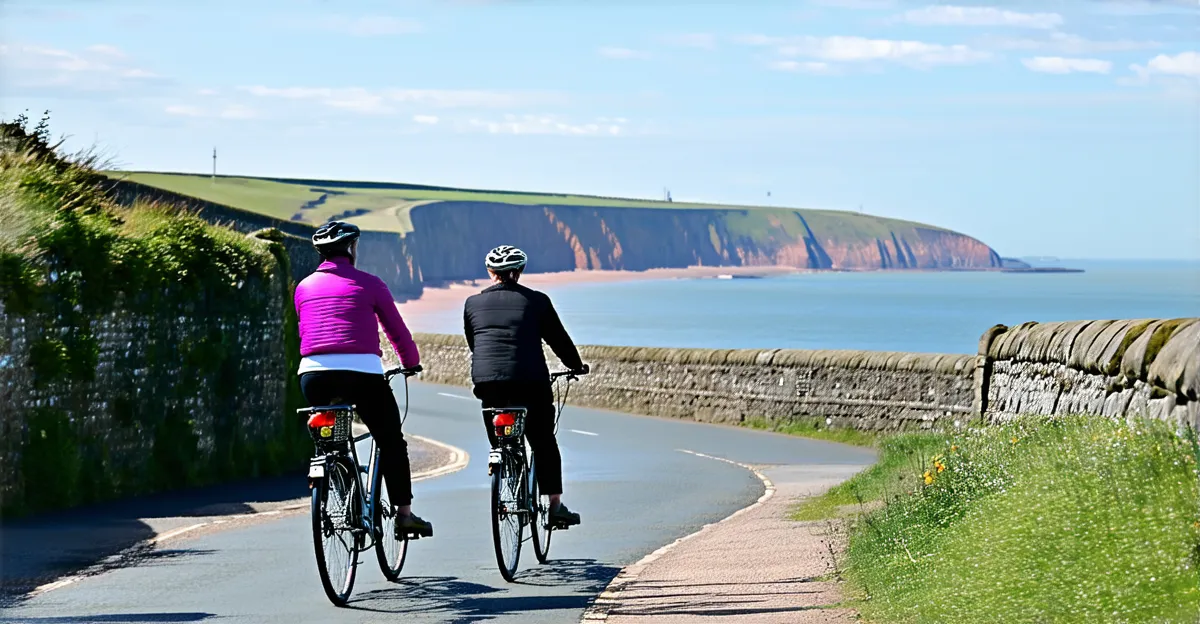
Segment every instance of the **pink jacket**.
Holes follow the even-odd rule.
[[[417,347],[397,308],[389,290],[380,278],[353,267],[348,258],[339,257],[322,263],[315,271],[296,286],[294,301],[299,320],[300,352],[302,357],[318,354],[374,354],[382,356],[378,334],[380,323],[404,367],[415,367],[420,361]]]

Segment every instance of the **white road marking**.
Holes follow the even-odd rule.
[[[473,401],[477,400],[476,398],[450,393],[442,392],[438,392],[438,395],[447,397]]]
[[[616,607],[619,593],[626,587],[637,580],[643,570],[650,564],[663,556],[680,544],[697,536],[717,524],[726,522],[762,505],[775,494],[776,488],[771,480],[754,467],[746,464],[685,449],[676,449],[677,451],[704,458],[712,459],[735,465],[749,470],[763,482],[765,490],[756,502],[735,512],[720,521],[706,525],[697,531],[681,538],[654,551],[633,564],[621,570],[618,574],[597,597],[587,609],[581,618],[582,622],[602,622],[607,620],[610,610]]]
[[[587,431],[580,430],[574,429],[570,429],[569,431],[579,434],[589,436],[597,436],[600,434]]]
[[[441,448],[450,452],[451,456],[451,460],[449,464],[445,466],[425,471],[418,472],[411,475],[411,481],[418,481],[448,474],[460,470],[468,465],[469,461],[469,454],[464,450],[442,442],[421,436],[414,435],[410,434],[411,437]]]
[[[165,541],[204,527],[224,524],[237,519],[246,518],[280,516],[284,512],[296,510],[310,506],[306,501],[282,506],[274,510],[230,515],[223,518],[182,527],[165,532],[141,543],[151,545],[158,545]],[[469,455],[466,451],[436,440],[410,434],[410,437],[418,439],[448,451],[451,456],[451,462],[445,466],[411,474],[411,480],[415,482],[440,476],[461,470],[469,464]],[[65,587],[85,578],[86,573],[67,577],[36,587],[29,595],[34,596]],[[123,553],[119,553],[105,559],[114,561],[118,560]]]
[[[211,523],[206,522],[192,525],[171,530],[161,534],[149,540],[149,544],[157,544],[182,534],[183,534],[203,527]]]

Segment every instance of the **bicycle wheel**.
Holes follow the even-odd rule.
[[[502,577],[509,582],[513,580],[518,564],[524,526],[521,509],[525,472],[524,463],[510,457],[500,470],[495,470],[492,475],[492,529],[496,558]]]
[[[327,475],[312,488],[311,501],[312,526],[317,566],[324,591],[331,602],[338,606],[344,606],[347,602],[354,584],[358,553],[363,539],[361,533],[353,530],[355,510],[361,505],[354,476],[350,471],[349,463],[343,457],[326,465]]]
[[[384,487],[382,472],[378,468],[378,457],[376,457],[375,467],[371,486],[372,490],[373,526],[376,532],[375,550],[382,574],[391,582],[398,582],[405,561],[408,542],[407,535],[400,539],[395,536],[396,513]]]
[[[547,563],[552,529],[549,519],[549,496],[539,496],[539,488],[537,482],[537,467],[535,458],[531,458],[528,479],[528,503],[533,512],[531,516],[530,528],[535,554],[539,563]]]

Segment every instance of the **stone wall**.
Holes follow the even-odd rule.
[[[1005,420],[1019,414],[1097,414],[1117,417],[1138,415],[1200,427],[1200,318],[1178,319],[1095,320],[1049,323],[1028,323],[1009,329],[997,325],[980,342],[980,360],[989,369],[983,410],[990,420]]]
[[[965,420],[973,416],[975,356],[963,355],[845,351],[757,350],[726,350],[580,346],[583,357],[592,367],[592,374],[571,386],[571,403],[632,413],[696,419],[705,422],[732,423],[761,418],[776,421],[829,417],[835,426],[874,430],[929,428],[944,421]],[[469,386],[469,352],[461,335],[416,335],[426,370],[421,379],[437,383]],[[548,361],[557,362],[548,351]]]
[[[583,346],[579,347],[593,373],[571,387],[570,400],[575,404],[641,414],[695,419],[702,422],[737,423],[752,419],[775,421],[829,419],[833,426],[870,430],[928,429],[955,422],[1005,420],[1019,414],[1093,414],[1117,417],[1143,416],[1200,426],[1200,319],[1027,323],[1011,329],[999,325],[987,330],[981,338],[979,355],[873,352],[864,351],[726,350]],[[469,387],[469,352],[461,335],[417,334],[425,370],[422,380]],[[549,350],[548,362],[558,363]]]
[[[8,309],[0,296],[0,467],[0,516],[6,517],[240,477],[274,473],[301,460],[310,447],[301,424],[286,410],[296,357],[289,345],[297,329],[290,311],[289,280],[281,269],[281,254],[264,257],[264,274],[251,277],[232,294],[219,294],[204,288],[190,290],[163,283],[160,291],[113,292],[113,302],[87,321],[87,352],[61,348],[80,328],[64,324],[49,305],[27,309]],[[155,297],[153,307],[138,302],[137,297]],[[58,344],[61,354],[49,349]]]

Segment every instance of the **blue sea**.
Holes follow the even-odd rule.
[[[899,272],[811,273],[753,279],[685,279],[590,283],[545,287],[575,341],[582,344],[723,348],[852,349],[976,354],[979,337],[991,325],[1088,319],[1200,317],[1200,261],[1075,261],[1055,263],[1086,270],[1082,273]],[[431,330],[461,333],[461,315],[447,315],[445,325]]]

